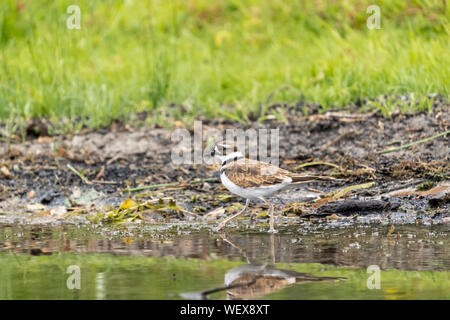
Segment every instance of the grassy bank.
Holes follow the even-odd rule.
[[[450,72],[449,18],[450,10],[445,1],[258,1],[254,0],[236,1],[179,0],[161,1],[86,1],[60,0],[56,1],[4,0],[0,6],[0,121],[16,122],[38,117],[47,117],[69,131],[84,123],[93,126],[101,126],[136,112],[153,110],[154,115],[148,121],[162,123],[168,115],[188,120],[198,116],[244,119],[251,112],[263,117],[269,104],[274,101],[296,102],[301,100],[320,103],[324,110],[349,104],[363,97],[374,98],[382,94],[400,95],[413,93],[413,103],[401,105],[389,101],[373,105],[388,113],[395,109],[412,111],[430,108],[429,93],[439,93],[448,99]],[[70,30],[66,27],[67,7],[75,3],[81,7],[81,30]],[[381,8],[381,29],[368,30],[366,7],[375,3]]]

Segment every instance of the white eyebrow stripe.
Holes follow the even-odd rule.
[[[228,162],[226,161],[234,160],[236,157],[236,160],[243,158],[243,156],[241,152],[234,152],[230,154],[225,156],[223,159],[222,164],[222,166],[226,164]]]

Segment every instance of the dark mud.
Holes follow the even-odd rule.
[[[284,122],[269,120],[249,125],[208,121],[203,121],[203,129],[214,128],[221,130],[228,128],[280,128],[280,166],[293,171],[331,175],[342,180],[330,183],[315,183],[282,192],[273,199],[277,209],[278,224],[298,225],[304,220],[322,219],[325,223],[348,223],[374,221],[389,223],[449,224],[450,218],[450,158],[449,135],[444,135],[426,142],[392,152],[380,153],[385,150],[429,138],[450,129],[450,106],[444,102],[430,111],[414,114],[396,113],[387,118],[378,112],[360,114],[354,110],[318,114],[313,106],[284,106]],[[175,144],[171,139],[171,130],[145,127],[133,128],[127,125],[114,125],[106,130],[88,131],[70,135],[29,137],[26,141],[0,142],[0,221],[7,223],[15,222],[48,223],[58,221],[84,220],[85,216],[118,208],[127,197],[139,201],[170,197],[180,206],[194,215],[177,211],[166,214],[154,212],[144,216],[147,221],[161,223],[189,220],[213,222],[238,209],[244,200],[229,195],[217,180],[188,184],[198,179],[218,178],[217,167],[202,165],[174,165],[171,160],[171,151]],[[265,205],[257,203],[250,210],[252,219],[249,225],[264,228],[267,218]],[[157,184],[171,184],[129,194],[126,189]],[[316,165],[295,169],[299,165],[308,162],[326,162],[334,165]],[[335,197],[336,192],[357,184],[367,184],[363,187],[349,190]]]

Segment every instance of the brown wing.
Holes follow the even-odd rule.
[[[229,180],[241,187],[246,188],[265,186],[268,186],[282,183],[285,179],[289,178],[290,172],[273,165],[249,159],[243,158],[225,165],[221,170],[224,171]]]

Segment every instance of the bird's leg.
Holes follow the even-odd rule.
[[[243,209],[234,215],[225,219],[225,220],[220,223],[216,229],[216,231],[218,231],[224,227],[228,222],[234,219],[243,213],[247,208],[250,202],[249,198],[248,200],[247,198],[246,203]]]
[[[263,197],[259,198],[264,202],[269,205],[269,210],[270,218],[269,227],[270,225],[269,232],[271,233],[275,233],[274,224],[274,208],[272,204]]]
[[[268,203],[270,204],[270,227],[269,232],[271,233],[275,233],[274,224],[274,207],[272,203]]]
[[[227,239],[224,233],[220,233],[219,235],[222,239],[225,242],[229,244],[233,247],[237,249],[241,252],[247,261],[248,264],[251,264],[251,262],[249,258],[248,259],[247,250],[244,248],[242,248],[232,242],[231,240]]]

